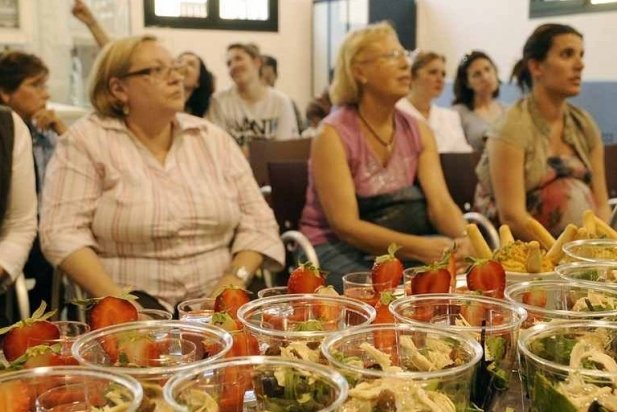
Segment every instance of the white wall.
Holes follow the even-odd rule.
[[[546,22],[557,22],[571,25],[584,34],[586,53],[585,61],[586,67],[584,75],[586,80],[617,80],[617,48],[615,44],[617,37],[617,12],[592,13],[539,19],[529,19],[529,0],[418,0],[418,16],[417,43],[419,48],[434,50],[445,55],[448,59],[447,64],[448,77],[452,77],[460,58],[472,49],[480,49],[486,51],[495,61],[499,68],[501,79],[508,79],[513,64],[521,57],[524,42],[535,27]]]
[[[131,0],[131,17],[132,33],[139,34],[146,32],[154,34],[161,38],[172,52],[177,53],[189,50],[195,52],[203,58],[206,64],[216,77],[216,89],[222,90],[231,84],[225,65],[225,52],[228,45],[235,42],[255,42],[264,54],[270,54],[278,59],[279,80],[276,87],[293,98],[302,112],[311,97],[311,66],[312,0],[279,0],[279,31],[274,33],[270,32],[259,32],[212,30],[200,30],[157,28],[144,28],[143,11],[143,0]]]

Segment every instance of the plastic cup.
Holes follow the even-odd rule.
[[[142,309],[138,311],[138,320],[141,321],[159,320],[168,321],[172,319],[172,315],[169,311],[154,309]]]
[[[617,262],[574,262],[555,267],[556,271],[560,277],[567,280],[594,287],[600,287],[617,288]]]
[[[273,287],[261,289],[257,293],[258,298],[262,298],[274,296],[285,295],[287,294],[287,286],[276,286],[278,287]]]
[[[433,327],[410,325],[381,324],[359,328],[332,335],[324,340],[321,347],[321,352],[330,365],[344,375],[350,384],[349,398],[342,410],[381,410],[378,402],[386,400],[397,405],[400,410],[434,410],[429,404],[423,403],[422,399],[430,399],[434,402],[445,405],[443,410],[466,410],[469,403],[472,378],[482,354],[481,346],[472,338]],[[417,362],[421,353],[441,357],[441,367],[433,368],[423,362]],[[383,355],[375,355],[377,349]],[[389,361],[391,365],[385,365]]]
[[[215,298],[198,298],[184,301],[178,304],[179,320],[198,322],[206,324],[210,323],[211,318],[214,313]]]
[[[66,365],[64,366],[76,365],[80,364],[72,357],[71,348],[77,337],[90,331],[90,327],[86,323],[74,321],[56,321],[52,323],[59,329],[59,339],[47,339],[27,338],[27,346],[30,348],[37,346],[45,346],[49,347],[43,356],[37,357],[36,361],[32,360],[36,367]]]
[[[521,305],[528,313],[527,319],[521,327],[525,329],[536,323],[563,320],[600,320],[604,319],[611,320],[617,319],[617,291],[609,288],[578,283],[561,279],[555,280],[525,282],[508,286],[505,291],[505,296],[508,301]],[[604,306],[596,305],[599,301],[604,301]]]
[[[116,373],[90,368],[73,366],[51,368],[44,367],[9,373],[0,375],[0,392],[13,394],[14,399],[8,410],[22,410],[42,412],[78,411],[103,410],[119,410],[131,412],[137,411],[143,397],[143,390],[138,381],[131,377]]]
[[[200,410],[223,410],[229,412],[283,410],[280,405],[285,405],[289,410],[316,411],[336,411],[347,398],[348,384],[341,374],[329,368],[309,362],[271,357],[256,356],[233,358],[212,363],[172,377],[165,386],[164,391],[165,398],[175,411]],[[294,389],[282,387],[286,382],[295,382]]]
[[[347,274],[342,277],[344,296],[362,301],[375,307],[378,302],[380,294],[378,291],[394,291],[389,281],[383,282],[377,284],[373,284],[371,272],[357,272]]]
[[[500,299],[474,294],[426,294],[402,298],[391,303],[390,309],[397,323],[430,326],[466,335],[480,343],[483,350],[483,360],[473,382],[471,400],[482,409],[489,410],[499,398],[503,397],[510,384],[513,370],[517,369],[516,343],[520,327],[527,317],[526,311],[518,305]]]
[[[617,240],[611,239],[585,239],[567,243],[563,246],[563,250],[567,256],[575,261],[600,262],[617,262]]]

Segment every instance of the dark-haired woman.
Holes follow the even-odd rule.
[[[459,113],[466,139],[475,151],[482,151],[485,145],[486,133],[491,125],[505,112],[505,106],[497,100],[499,93],[499,83],[496,66],[490,57],[485,52],[475,50],[464,56],[458,67],[454,84],[454,94],[453,109]]]
[[[6,107],[0,107],[2,114],[2,130],[0,134],[0,293],[4,292],[5,288],[12,283],[21,272],[29,254],[34,239],[36,235],[37,217],[37,205],[35,189],[35,179],[32,152],[32,140],[27,127],[18,115],[10,112]],[[9,123],[5,119],[12,115],[13,131],[11,139]]]
[[[587,112],[568,103],[567,99],[580,93],[583,67],[583,35],[570,26],[558,24],[545,24],[538,27],[526,41],[521,62],[515,67],[515,75],[522,90],[529,91],[528,95],[514,104],[489,132],[487,146],[477,170],[479,185],[476,198],[476,207],[489,216],[509,225],[517,238],[530,239],[531,235],[524,226],[530,215],[537,219],[554,235],[558,235],[568,223],[580,223],[582,212],[590,208],[605,221],[609,218],[609,211],[604,164],[604,150],[599,129]]]
[[[214,79],[212,73],[208,71],[202,59],[194,53],[190,52],[184,52],[178,56],[177,61],[186,67],[186,73],[183,81],[186,101],[184,111],[195,116],[204,117],[209,109],[211,95],[214,91]]]

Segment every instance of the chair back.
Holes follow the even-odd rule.
[[[269,183],[272,189],[271,198],[271,205],[280,228],[281,232],[298,229],[300,217],[305,204],[308,181],[308,161],[304,160],[296,160],[298,161],[268,162],[267,166],[269,178]]]
[[[480,160],[481,152],[473,152],[469,153],[444,153],[440,154],[440,160],[446,183],[450,194],[455,202],[463,212],[470,211],[473,206],[475,191],[478,181],[475,171],[476,166]]]
[[[605,167],[608,195],[609,198],[617,198],[617,143],[612,145],[605,145]]]
[[[312,139],[308,139],[302,138],[303,139],[281,140],[283,141],[269,140],[254,140],[249,143],[249,162],[253,171],[256,180],[259,186],[269,185],[268,163],[273,162],[296,161],[300,160],[305,161],[309,159]]]

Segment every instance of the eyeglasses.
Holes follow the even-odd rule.
[[[135,76],[149,76],[157,80],[165,80],[170,77],[172,72],[176,72],[182,76],[185,76],[187,71],[187,66],[184,64],[176,64],[169,66],[166,65],[155,66],[133,71],[125,74],[121,77],[123,78]]]
[[[365,63],[380,59],[383,59],[392,64],[398,61],[403,57],[408,63],[411,61],[411,57],[412,53],[408,50],[400,49],[396,49],[398,50],[393,50],[387,53],[379,54],[369,58],[358,61],[358,63]]]

